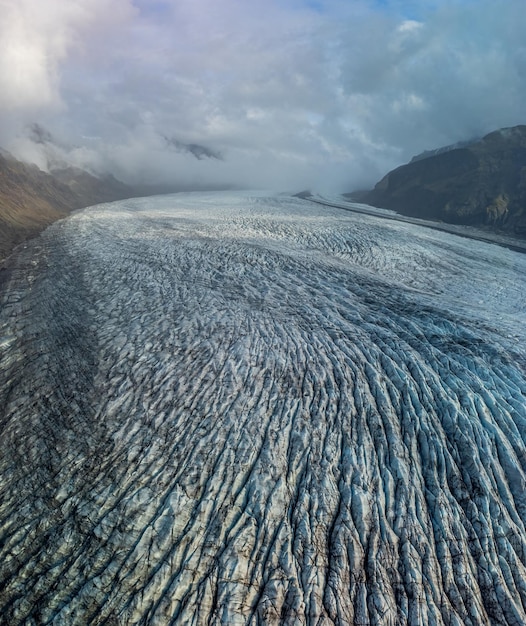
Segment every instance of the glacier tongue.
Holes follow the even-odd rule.
[[[465,625],[526,623],[526,437],[524,328],[526,256],[500,248],[405,224],[324,208],[287,196],[200,193],[124,201],[90,208],[58,223],[11,258],[2,287],[0,321],[1,375],[0,622],[7,624],[168,624]]]

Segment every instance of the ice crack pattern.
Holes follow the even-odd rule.
[[[411,225],[322,207],[297,198],[228,192],[188,194],[124,201],[87,209],[55,225],[9,260],[1,291],[0,622],[4,624],[191,625],[517,625],[526,623],[526,438],[524,326],[526,255]]]

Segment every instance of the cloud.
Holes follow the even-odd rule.
[[[446,0],[442,1],[350,0],[250,0],[116,0],[109,5],[105,0],[46,0],[0,0],[3,18],[0,28],[0,43],[6,52],[0,63],[0,110],[4,123],[0,130],[0,143],[44,167],[49,155],[98,170],[109,170],[127,180],[194,181],[289,188],[305,186],[346,189],[375,182],[383,173],[421,151],[483,134],[495,128],[524,122],[523,105],[526,95],[526,46],[523,39],[526,23],[522,0]],[[57,144],[35,144],[29,137],[35,121],[51,133]],[[223,159],[196,159],[190,150],[174,150],[173,145],[197,145]]]
[[[526,24],[522,2],[511,0],[507,2],[447,2],[418,22],[398,22],[392,17],[376,24],[374,44],[377,51],[366,56],[366,62],[359,56],[358,49],[364,50],[370,29],[353,32],[352,42],[342,53],[343,80],[350,107],[368,111],[368,115],[360,114],[362,126],[369,136],[401,148],[404,158],[410,152],[479,135],[499,127],[525,122],[522,102],[526,93],[525,58],[526,48],[522,33]]]
[[[0,23],[0,40],[2,44],[2,54],[0,58],[0,79],[2,86],[0,98],[0,107],[5,110],[57,106],[61,104],[60,89],[60,65],[70,53],[82,49],[83,39],[89,38],[91,31],[119,24],[134,12],[133,7],[125,0],[115,0],[109,12],[107,3],[100,0],[74,0],[68,3],[57,0],[47,0],[43,2],[32,0],[1,0],[2,19]]]

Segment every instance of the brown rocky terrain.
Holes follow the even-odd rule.
[[[388,173],[371,191],[360,193],[359,200],[371,205],[394,210],[404,215],[453,223],[483,227],[506,232],[526,239],[526,124],[493,132],[479,140],[447,150],[438,150],[423,158],[415,158],[411,162]]]
[[[98,178],[82,170],[75,168],[66,168],[49,174],[40,170],[37,166],[20,162],[4,151],[0,156],[0,259],[5,258],[15,246],[37,234],[54,221],[64,217],[74,210],[85,206],[127,197],[133,194],[129,188],[112,177]]]

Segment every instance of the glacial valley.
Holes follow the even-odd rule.
[[[526,255],[494,245],[372,215],[355,214],[286,195],[239,192],[199,192],[119,201],[84,209],[56,223],[9,258],[0,278],[0,623],[12,625],[181,625],[438,626],[521,625],[526,623]]]

